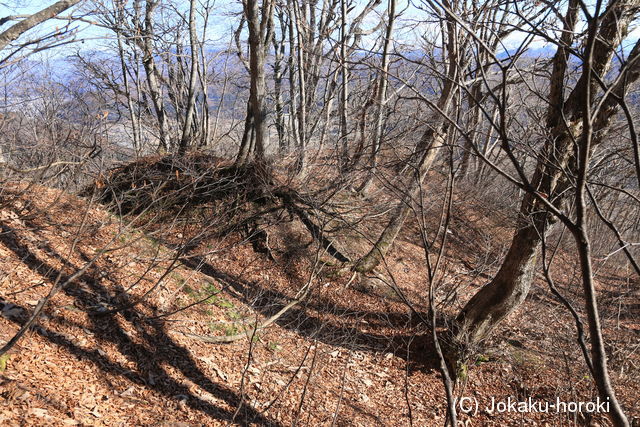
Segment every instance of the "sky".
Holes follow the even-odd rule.
[[[56,0],[0,0],[0,18],[6,16],[20,14],[32,14],[50,5],[55,3]],[[216,0],[216,5],[214,9],[214,14],[210,18],[210,28],[209,32],[213,38],[216,34],[229,34],[229,28],[232,21],[223,15],[238,2],[233,0]],[[74,27],[78,29],[77,39],[93,46],[99,47],[99,41],[113,37],[113,34],[97,25],[92,25],[80,22],[75,22]],[[38,27],[37,31],[50,31],[62,25],[66,25],[67,20],[53,19],[42,24]],[[90,2],[86,2],[84,6],[81,4],[62,13],[61,16],[68,16],[72,14],[75,16],[85,16]],[[188,12],[188,4],[187,0],[177,0],[178,4],[184,5],[183,10]],[[113,0],[105,0],[105,4],[110,4]],[[2,29],[9,28],[6,24]]]
[[[211,25],[208,31],[210,39],[207,43],[213,48],[226,47],[232,26],[237,22],[228,16],[230,10],[239,10],[239,0],[216,0],[213,15],[210,19]],[[71,48],[68,44],[59,51],[63,55],[71,49],[88,49],[95,50],[103,48],[113,36],[110,32],[96,26],[84,23],[74,23],[73,27],[78,30],[75,38],[79,41]],[[5,16],[19,14],[31,14],[49,5],[53,4],[55,0],[0,0],[0,18]],[[421,20],[425,16],[424,12],[419,10],[413,2],[418,0],[398,0],[397,10],[403,10],[403,16],[401,21],[407,24]],[[34,32],[39,33],[51,31],[60,26],[65,25],[68,21],[54,19],[40,25]],[[505,42],[506,49],[512,49],[519,45],[523,39],[523,33],[516,33]],[[395,35],[403,41],[409,41],[418,35],[403,30],[401,22],[395,27],[400,30]],[[640,30],[636,24],[634,30],[627,41],[629,45],[640,37]],[[539,38],[532,43],[531,49],[544,49],[548,44]],[[369,16],[369,23],[364,23],[373,26],[380,16],[375,13]],[[81,14],[87,8],[82,6],[73,9],[73,15]],[[371,36],[365,43],[372,45],[380,33]],[[434,24],[422,24],[425,31],[434,28]],[[385,9],[387,2],[383,0],[379,8],[379,13]],[[187,0],[183,0],[177,4],[183,4],[187,7]],[[5,25],[0,29],[6,29],[9,25]],[[69,16],[69,11],[62,13]]]

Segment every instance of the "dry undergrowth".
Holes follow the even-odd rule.
[[[362,292],[327,255],[306,226],[289,212],[272,212],[251,224],[249,232],[241,228],[220,234],[230,217],[215,204],[204,205],[187,221],[174,214],[170,221],[146,210],[135,228],[90,200],[42,187],[7,186],[2,192],[0,246],[1,341],[9,340],[51,286],[99,256],[83,275],[54,297],[39,322],[10,353],[0,368],[0,422],[4,425],[137,425],[211,425],[227,423],[273,425],[300,423],[307,425],[442,425],[445,412],[444,394],[426,329],[392,290],[378,284],[374,292]],[[461,393],[489,403],[491,396],[556,400],[590,400],[596,395],[576,347],[570,318],[540,282],[526,305],[501,328],[501,332],[471,370]],[[469,202],[468,196],[462,196],[454,219],[443,296],[453,289],[458,301],[447,308],[452,313],[493,271],[492,259],[499,255],[508,237],[508,225],[487,234],[492,218]],[[612,346],[612,373],[622,402],[631,416],[640,416],[638,318],[611,314],[604,323]],[[388,271],[418,312],[425,312],[426,280],[421,248],[412,237],[416,224],[409,225],[387,261]],[[555,414],[491,414],[481,411],[469,418],[474,426],[549,422],[554,425],[605,421]],[[263,330],[253,328],[296,298],[306,284],[310,290],[307,298]],[[209,344],[188,335],[220,336],[244,334],[248,336],[230,344]],[[568,292],[576,292],[570,258],[562,260],[562,278]],[[251,236],[262,229],[268,237],[268,253],[257,251]],[[616,301],[624,313],[639,309],[631,294],[627,299]],[[329,227],[338,221],[319,211],[313,222]],[[600,286],[612,293],[621,282],[612,276]],[[348,245],[349,256],[360,255],[367,244]],[[203,233],[202,219],[220,217],[225,221],[210,220]],[[341,193],[333,199],[344,202],[349,196]],[[256,210],[242,210],[245,219]],[[351,205],[367,204],[352,198]]]

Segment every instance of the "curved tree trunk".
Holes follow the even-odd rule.
[[[399,202],[395,209],[389,222],[370,251],[355,264],[354,270],[361,273],[366,273],[370,272],[378,266],[392,245],[401,230],[410,211],[413,201],[418,197],[423,180],[436,158],[442,146],[446,136],[446,129],[443,127],[436,131],[429,129],[423,136],[423,141],[425,146],[420,160],[417,166],[417,174],[412,178],[413,182],[409,184],[409,190]],[[427,143],[431,140],[431,144]]]
[[[253,114],[250,100],[247,103],[247,109],[242,139],[240,145],[236,159],[236,164],[242,164],[248,161],[250,154],[253,150],[255,134],[254,127]]]
[[[459,58],[459,44],[456,20],[451,15],[446,15],[446,34],[443,34],[443,44],[446,48],[446,56],[448,60],[446,75],[443,79],[443,88],[434,109],[432,116],[426,121],[429,125],[417,145],[416,154],[421,157],[417,164],[412,162],[409,174],[405,181],[408,190],[399,202],[388,224],[370,251],[356,263],[353,269],[360,273],[369,273],[378,266],[392,245],[403,226],[410,211],[412,203],[420,193],[423,180],[433,164],[447,137],[448,123],[446,116],[459,89],[458,82],[459,77],[464,74],[460,69],[461,65]]]
[[[537,259],[543,236],[549,231],[550,226],[543,213],[539,222],[526,224],[515,233],[509,250],[498,272],[491,282],[479,290],[465,306],[456,319],[458,323],[456,341],[465,345],[466,348],[471,349],[489,334],[498,323],[513,312],[524,300],[528,294],[534,278]],[[521,209],[523,215],[531,211],[535,204],[525,200]]]
[[[564,81],[568,64],[566,46],[572,46],[579,4],[577,0],[570,0],[565,19],[565,30],[553,61],[553,69],[550,81],[550,104],[547,114],[547,125],[551,132],[544,149],[539,155],[535,173],[522,204],[521,213],[530,223],[516,232],[504,262],[493,280],[472,297],[456,319],[454,343],[462,346],[451,349],[456,363],[464,362],[465,350],[472,350],[503,319],[517,308],[525,299],[533,282],[537,255],[543,238],[552,224],[550,211],[554,211],[573,234],[579,253],[587,317],[589,325],[594,378],[601,398],[611,404],[610,420],[617,426],[628,426],[629,422],[617,400],[609,378],[592,270],[589,240],[585,225],[586,211],[585,197],[590,155],[594,146],[603,141],[611,120],[630,84],[640,77],[640,40],[636,43],[618,77],[599,100],[594,96],[611,66],[613,54],[627,35],[630,22],[636,17],[640,3],[636,0],[611,1],[601,15],[590,18],[584,49],[583,71],[574,88],[565,99]],[[576,219],[572,220],[561,207],[568,199],[573,199],[576,207]],[[513,155],[505,138],[502,145],[513,160]],[[525,181],[524,172],[519,169],[520,176]],[[552,205],[543,203],[547,198]]]
[[[523,199],[520,211],[522,219],[530,222],[517,231],[501,267],[494,279],[474,296],[461,311],[457,319],[456,340],[468,346],[474,347],[505,317],[516,309],[524,300],[531,286],[538,251],[544,234],[549,232],[550,226],[558,219],[548,214],[548,209],[529,192]],[[571,195],[566,191],[570,184],[567,172],[576,173],[575,141],[581,140],[583,132],[582,120],[584,115],[585,95],[588,86],[594,91],[596,83],[594,77],[583,74],[565,101],[563,88],[567,65],[568,53],[564,46],[571,46],[578,10],[578,0],[571,0],[565,20],[565,28],[560,45],[554,58],[549,97],[551,102],[547,114],[547,125],[550,130],[550,136],[539,158],[531,183],[537,194],[549,199],[556,208],[561,208]],[[618,2],[606,15],[599,29],[600,39],[596,43],[592,60],[594,75],[603,75],[609,69],[614,50],[610,46],[617,46],[626,34],[632,15],[630,5],[638,0]],[[604,101],[595,121],[597,133],[603,133],[617,110],[616,98],[639,75],[634,72],[638,65],[634,63],[634,67],[628,71],[627,78],[618,82],[621,87],[614,86],[611,92]],[[640,55],[640,49],[637,45],[633,50],[629,60]]]
[[[538,254],[544,238],[551,230],[558,219],[549,212],[546,206],[531,193],[527,193],[521,203],[519,225],[512,239],[510,247],[499,270],[491,282],[480,289],[463,308],[456,319],[455,336],[456,345],[467,351],[472,351],[494,328],[502,320],[514,311],[525,299],[533,282]],[[559,124],[553,129],[552,134],[539,158],[530,183],[538,195],[548,199],[556,208],[561,209],[569,199],[567,189],[570,184],[565,171],[574,169],[573,142],[581,130],[578,121],[567,124]]]

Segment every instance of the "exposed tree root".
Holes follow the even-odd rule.
[[[319,241],[324,249],[331,255],[339,261],[345,263],[351,262],[350,258],[349,258],[340,251],[339,251],[331,240],[327,238],[322,229],[311,220],[303,208],[302,208],[294,202],[291,193],[279,191],[275,194],[282,199],[284,205],[289,212],[298,217],[309,231],[313,237]]]

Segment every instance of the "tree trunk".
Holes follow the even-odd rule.
[[[473,346],[485,338],[498,323],[514,311],[524,300],[528,294],[533,281],[537,259],[542,240],[542,235],[546,230],[538,230],[534,224],[528,224],[518,230],[514,236],[509,250],[503,262],[499,271],[491,282],[474,295],[457,317],[458,328],[456,341],[463,343],[467,346]]]
[[[408,190],[399,202],[388,224],[370,251],[355,264],[354,270],[360,273],[368,273],[378,266],[397,237],[410,211],[413,201],[420,194],[422,182],[436,158],[447,137],[448,124],[446,118],[453,100],[458,91],[457,81],[460,75],[458,56],[458,43],[456,25],[454,18],[448,17],[446,25],[447,33],[443,38],[443,43],[446,47],[448,62],[446,76],[443,80],[443,88],[431,118],[426,122],[431,124],[424,133],[415,152],[421,159],[409,169],[414,172],[405,180]]]
[[[393,29],[396,12],[396,0],[389,0],[388,11],[388,19],[383,46],[381,67],[379,73],[380,76],[376,96],[376,119],[372,144],[372,149],[370,159],[370,169],[365,180],[359,188],[359,192],[366,192],[376,172],[378,160],[378,155],[383,138],[383,120],[385,109],[388,77],[389,59],[389,52],[393,34]]]
[[[283,79],[283,66],[285,51],[285,41],[287,25],[285,21],[285,14],[280,11],[278,17],[280,24],[281,36],[281,40],[277,40],[275,34],[272,39],[275,55],[273,66],[274,80],[275,116],[275,125],[278,138],[278,149],[281,154],[287,153],[288,145],[287,135],[285,127],[282,91]]]
[[[307,92],[305,70],[307,63],[308,56],[304,56],[305,48],[305,44],[302,36],[303,30],[301,23],[301,19],[298,8],[294,3],[293,8],[297,38],[297,47],[296,51],[298,68],[297,69],[299,96],[299,102],[297,118],[298,119],[297,128],[299,136],[298,139],[299,145],[295,148],[298,150],[295,168],[296,173],[300,173],[303,171],[306,159],[307,127]]]
[[[237,157],[236,158],[236,164],[242,164],[248,161],[250,154],[253,150],[255,134],[254,130],[253,111],[250,100],[247,103],[247,110],[245,118],[245,122],[242,140],[241,141]]]
[[[509,249],[500,269],[491,282],[480,289],[463,308],[456,319],[455,342],[465,350],[473,350],[493,329],[502,320],[514,311],[525,300],[533,281],[537,258],[542,241],[557,219],[550,214],[545,206],[530,193],[526,193],[521,203],[519,226],[513,238]],[[538,193],[551,201],[555,207],[561,208],[568,199],[566,190],[569,184],[565,172],[574,160],[571,154],[572,142],[581,128],[576,121],[567,126],[560,124],[554,129],[543,153],[539,156],[536,168],[530,184]]]
[[[260,8],[257,0],[245,0],[244,5],[244,11],[249,31],[249,53],[250,91],[248,107],[248,112],[243,139],[237,159],[238,164],[246,161],[248,155],[253,154],[257,162],[263,163],[265,159],[265,148],[268,144],[269,136],[267,122],[267,111],[265,103],[266,93],[265,61],[273,14],[273,3],[265,0]],[[253,142],[253,147],[247,147],[246,141],[248,133],[253,137],[248,139]]]
[[[141,148],[139,139],[138,122],[131,93],[131,88],[129,82],[129,72],[126,61],[123,43],[123,38],[122,29],[124,26],[125,17],[123,12],[124,8],[124,4],[120,3],[116,3],[114,13],[116,17],[117,26],[115,30],[116,34],[118,53],[120,65],[122,72],[123,84],[126,95],[128,112],[130,117],[132,129],[132,140],[136,157],[140,152]]]
[[[160,148],[165,151],[169,148],[167,139],[168,129],[166,114],[160,90],[159,80],[157,74],[158,72],[154,58],[153,46],[154,30],[153,24],[154,20],[153,14],[158,4],[158,1],[147,0],[144,19],[145,23],[143,31],[143,64],[147,79],[149,90],[159,126],[159,136]]]
[[[578,12],[578,0],[572,0],[568,7],[563,34],[553,61],[549,97],[551,102],[547,114],[547,125],[550,130],[550,136],[538,158],[537,166],[531,184],[538,194],[548,199],[556,208],[561,209],[569,197],[567,171],[576,172],[575,141],[580,141],[583,135],[584,104],[594,104],[594,99],[585,100],[585,93],[595,93],[596,77],[604,75],[610,67],[614,49],[625,37],[632,18],[631,6],[638,0],[617,2],[605,15],[598,29],[599,38],[594,37],[594,47],[591,61],[592,73],[582,74],[575,87],[564,101],[564,83],[568,62],[568,52],[565,46],[571,46]],[[473,348],[503,319],[517,308],[525,300],[533,280],[537,254],[544,235],[557,219],[549,214],[547,208],[528,191],[523,200],[520,213],[523,219],[531,222],[516,232],[506,257],[499,271],[493,280],[474,295],[457,317],[456,339],[461,345]],[[627,78],[619,82],[620,88],[616,87],[605,99],[594,122],[599,132],[603,132],[617,109],[615,98],[639,76],[635,72],[636,63],[627,74]],[[640,49],[636,45],[628,61],[640,54]]]
[[[222,90],[221,91],[215,118],[213,126],[212,135],[212,139],[214,140],[217,138],[220,115],[223,109],[229,78],[227,71],[229,59],[229,54],[225,53],[225,58],[224,65],[222,73],[224,77]],[[231,39],[229,43],[228,51],[232,50],[231,49]],[[245,124],[245,130],[246,128],[246,122]]]
[[[287,0],[287,6],[289,18],[288,25],[289,56],[288,59],[289,85],[289,118],[291,131],[290,132],[290,138],[292,138],[292,143],[293,147],[299,146],[299,134],[297,124],[298,109],[297,102],[296,75],[295,66],[300,66],[300,64],[296,64],[296,56],[294,52],[296,44],[296,35],[294,22],[295,18],[294,5],[292,0]]]
[[[347,52],[346,48],[347,38],[347,26],[346,22],[347,10],[346,0],[341,0],[341,22],[340,33],[341,37],[340,52],[341,91],[339,112],[340,110],[340,145],[341,149],[337,150],[339,161],[339,167],[341,171],[345,170],[348,164],[349,155],[348,142],[348,116],[349,80],[347,62]]]
[[[185,117],[179,149],[181,153],[185,153],[193,139],[193,130],[192,126],[194,114],[196,107],[196,80],[198,67],[197,42],[195,11],[195,0],[190,0],[190,8],[188,21],[189,29],[190,51],[190,56],[191,60],[187,103]]]
[[[413,202],[419,195],[424,178],[435,160],[443,144],[446,137],[446,129],[443,125],[440,129],[436,130],[431,129],[427,130],[423,136],[424,146],[422,155],[417,167],[415,176],[410,179],[414,182],[409,182],[409,190],[399,202],[395,209],[389,222],[370,251],[355,264],[354,270],[361,273],[366,273],[370,272],[378,266],[392,245],[401,230],[410,211]]]

